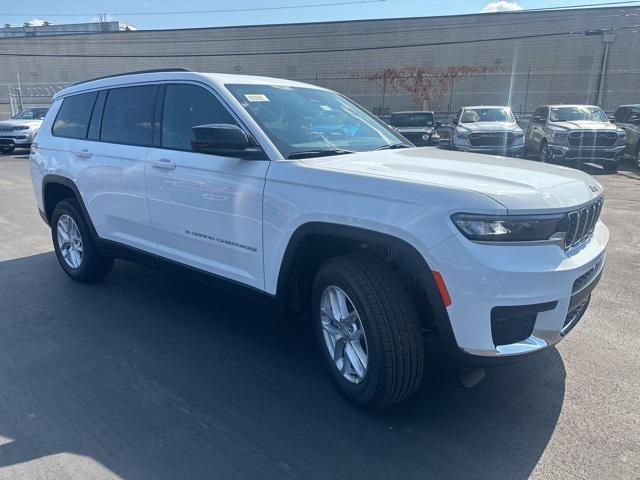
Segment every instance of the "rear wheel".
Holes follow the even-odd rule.
[[[52,231],[52,238],[57,258],[64,271],[73,279],[80,282],[91,282],[101,279],[109,273],[113,266],[114,260],[99,253],[78,203],[75,199],[65,199],[56,205],[53,212],[51,221]]]
[[[421,330],[415,309],[407,291],[393,271],[383,262],[373,255],[365,254],[352,254],[334,258],[326,262],[317,273],[313,286],[312,301],[314,329],[329,371],[343,394],[356,405],[375,409],[398,403],[414,392],[421,382],[424,363],[424,348]]]

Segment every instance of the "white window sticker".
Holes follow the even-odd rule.
[[[252,102],[268,102],[269,100],[267,96],[263,94],[244,94],[245,97],[247,101]]]
[[[322,105],[320,106],[323,110],[328,111],[332,111],[332,108],[330,106],[326,105]]]

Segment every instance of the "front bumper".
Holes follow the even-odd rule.
[[[559,144],[549,144],[550,154],[554,160],[562,160],[579,161],[603,163],[616,163],[625,150],[625,145],[621,145],[612,147],[575,147]]]
[[[512,145],[486,146],[473,146],[467,139],[459,137],[454,137],[453,145],[455,150],[474,153],[480,153],[494,155],[498,155],[514,157],[521,156],[524,152],[524,139],[517,139]]]
[[[556,245],[496,245],[473,243],[459,233],[432,249],[432,268],[440,272],[453,302],[446,308],[455,344],[461,357],[471,363],[490,365],[542,350],[557,343],[574,327],[586,309],[591,292],[597,284],[605,264],[605,249],[609,235],[608,228],[599,221],[593,235],[587,243],[567,252]],[[518,337],[516,341],[504,341],[509,335]],[[523,325],[526,333],[521,335]]]
[[[31,131],[26,130],[24,131],[16,131],[9,133],[4,133],[0,134],[0,147],[28,148],[32,144],[34,135]]]

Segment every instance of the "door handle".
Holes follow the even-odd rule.
[[[173,161],[166,159],[162,159],[160,160],[154,161],[151,163],[152,167],[159,169],[166,170],[175,170],[176,166],[176,165]]]
[[[92,153],[85,149],[82,149],[84,150],[74,152],[75,156],[82,159],[87,159],[92,157]]]

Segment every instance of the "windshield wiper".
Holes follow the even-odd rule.
[[[348,154],[355,153],[354,151],[345,149],[320,149],[316,150],[299,151],[292,153],[286,158],[291,159],[295,159],[308,158],[328,156]]]
[[[388,144],[374,149],[374,151],[391,149],[410,148],[412,148],[410,146],[403,143],[397,143],[395,144]]]

